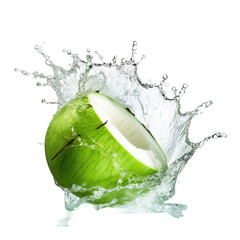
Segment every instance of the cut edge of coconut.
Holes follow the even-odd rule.
[[[162,166],[156,158],[157,151],[160,150],[158,145],[155,140],[152,136],[140,122],[126,109],[114,100],[113,100],[101,94],[97,93],[89,93],[88,96],[89,101],[93,108],[96,113],[103,123],[107,122],[105,126],[117,141],[134,157],[139,161],[145,165],[157,171],[161,170]]]

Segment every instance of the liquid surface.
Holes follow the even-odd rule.
[[[63,51],[73,59],[70,69],[65,69],[54,64],[46,53],[44,53],[41,46],[35,46],[36,51],[44,57],[46,63],[53,71],[53,76],[47,76],[37,71],[30,73],[24,70],[14,69],[25,75],[39,79],[36,86],[51,86],[55,91],[59,102],[47,102],[44,98],[41,103],[58,104],[58,109],[76,96],[83,96],[90,92],[97,91],[110,97],[117,101],[132,112],[152,134],[165,153],[168,163],[169,168],[165,174],[158,173],[145,179],[142,183],[136,184],[130,184],[126,186],[121,186],[121,178],[119,181],[119,186],[113,189],[105,189],[96,187],[94,196],[81,198],[75,196],[68,190],[64,189],[65,193],[65,206],[68,211],[67,217],[59,222],[59,226],[67,226],[68,221],[71,217],[70,212],[77,209],[80,205],[85,203],[90,198],[98,198],[112,191],[117,191],[121,188],[149,188],[149,193],[142,195],[143,194],[136,195],[135,200],[123,206],[118,206],[115,200],[108,204],[102,205],[95,205],[96,210],[106,207],[117,207],[126,212],[166,212],[175,217],[182,217],[182,211],[186,209],[186,205],[165,203],[174,195],[176,182],[179,174],[198,148],[202,147],[209,139],[226,137],[226,134],[219,132],[207,137],[202,142],[194,143],[189,140],[189,129],[192,118],[211,105],[212,101],[205,102],[192,111],[183,113],[181,111],[181,96],[186,92],[187,84],[183,84],[182,88],[178,91],[174,86],[172,89],[175,97],[169,99],[164,89],[168,85],[167,81],[168,77],[164,75],[159,84],[153,84],[143,83],[138,75],[138,65],[144,59],[144,55],[138,62],[135,59],[137,47],[137,43],[133,41],[131,58],[128,60],[122,59],[119,64],[115,55],[110,63],[105,63],[102,56],[96,52],[93,55],[88,48],[87,51],[86,60],[80,59],[78,55],[64,49]],[[88,190],[78,186],[72,186],[73,190],[82,191]],[[102,63],[94,63],[94,58],[98,58]],[[89,147],[92,147],[92,143],[89,143]]]

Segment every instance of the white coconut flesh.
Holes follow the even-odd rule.
[[[119,143],[133,156],[139,161],[145,165],[157,171],[161,169],[161,165],[156,158],[160,153],[160,157],[164,154],[159,151],[159,146],[151,135],[139,121],[126,109],[116,102],[108,98],[103,95],[95,93],[89,93],[88,96],[89,101],[93,108],[96,113],[103,123],[108,122],[105,125],[108,130]]]

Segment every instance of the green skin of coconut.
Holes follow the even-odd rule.
[[[109,203],[113,200],[117,199],[117,204],[122,204],[132,200],[137,194],[146,192],[146,189],[141,189],[115,188],[118,186],[125,186],[129,184],[129,180],[133,183],[139,183],[147,176],[157,173],[157,170],[150,168],[139,161],[135,158],[126,150],[122,146],[112,135],[106,127],[107,122],[103,123],[95,112],[88,99],[88,95],[82,98],[77,97],[61,108],[54,116],[47,130],[45,141],[45,152],[48,165],[53,176],[57,184],[61,187],[69,190],[75,195],[79,197],[91,196],[98,187],[111,191],[102,197],[89,199],[88,202],[95,204],[104,204]],[[166,158],[160,159],[162,167],[160,171],[163,173],[167,170],[167,163]],[[77,191],[72,188],[73,185],[83,187],[86,191]],[[159,150],[164,157],[164,154],[159,146]]]

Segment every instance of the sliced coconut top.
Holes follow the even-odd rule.
[[[129,153],[141,162],[152,169],[159,170],[161,169],[161,165],[156,159],[157,152],[160,152],[159,146],[151,135],[139,121],[126,109],[116,102],[101,94],[95,93],[89,93],[88,96],[89,101],[93,108],[96,113],[103,123],[107,121],[107,123],[105,126],[111,133],[114,137]]]

